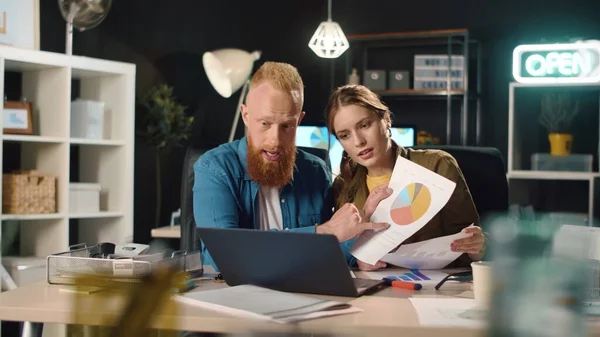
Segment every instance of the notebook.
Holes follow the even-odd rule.
[[[173,297],[180,302],[239,317],[253,318],[285,324],[323,317],[361,312],[363,310],[347,303],[321,299],[314,297],[278,291],[252,285],[241,285],[230,287],[205,291],[190,292]]]

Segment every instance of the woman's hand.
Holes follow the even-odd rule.
[[[385,262],[379,261],[374,265],[369,264],[357,259],[358,268],[363,271],[371,271],[387,267],[387,265]]]
[[[458,252],[467,253],[475,256],[480,255],[484,252],[485,244],[485,235],[480,227],[472,225],[462,230],[462,233],[472,234],[469,237],[458,239],[451,243],[451,251]]]

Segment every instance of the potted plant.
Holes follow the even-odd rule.
[[[579,112],[579,101],[573,101],[569,93],[562,92],[560,93],[547,93],[542,96],[541,105],[541,112],[539,122],[548,130],[548,137],[550,144],[550,153],[554,156],[565,156],[570,155],[572,147],[573,137],[571,130],[571,125],[574,118]]]
[[[188,139],[195,117],[186,115],[186,107],[177,102],[173,94],[173,88],[165,84],[159,84],[149,89],[139,103],[141,112],[139,117],[138,130],[137,134],[150,146],[155,149],[156,180],[156,193],[155,228],[160,226],[160,212],[162,203],[161,162],[161,156],[175,146],[180,145],[181,141]]]

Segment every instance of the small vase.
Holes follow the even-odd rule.
[[[567,156],[571,154],[573,138],[573,134],[559,133],[550,133],[548,137],[550,144],[550,154],[553,156]]]
[[[353,67],[352,72],[349,76],[348,83],[350,85],[359,85],[360,83],[360,77],[357,73],[357,69]]]

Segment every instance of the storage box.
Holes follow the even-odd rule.
[[[464,55],[451,55],[450,62],[447,54],[436,54],[426,55],[422,54],[418,55],[415,55],[414,63],[415,69],[420,67],[439,68],[437,69],[445,68],[447,69],[449,61],[451,67],[455,69],[464,69]]]
[[[79,99],[71,102],[71,122],[70,127],[71,137],[76,138],[99,139],[104,139],[104,102]]]
[[[372,90],[385,90],[387,82],[386,79],[386,72],[383,70],[365,70],[363,82],[366,87]]]
[[[69,183],[69,213],[96,213],[100,211],[100,197],[101,185],[92,183]]]
[[[389,74],[389,83],[388,88],[391,90],[405,89],[409,89],[409,72],[407,71],[390,71]]]
[[[2,263],[11,277],[18,287],[20,287],[32,283],[42,281],[46,279],[46,262],[47,258],[43,257],[33,257],[11,256],[2,257]]]
[[[451,69],[450,71],[447,69],[424,69],[420,68],[415,70],[415,78],[426,78],[433,79],[444,80],[448,78],[448,74],[450,74],[451,81],[457,79],[462,80],[464,74],[462,69]]]
[[[3,188],[2,205],[3,213],[10,214],[39,214],[52,213],[56,212],[56,177],[43,174],[34,170],[22,171],[18,171],[8,174],[3,174]]]
[[[564,171],[587,172],[592,172],[593,155],[583,154],[572,154],[568,156],[553,156],[547,153],[536,153],[531,156],[531,164],[532,170],[551,171]]]

